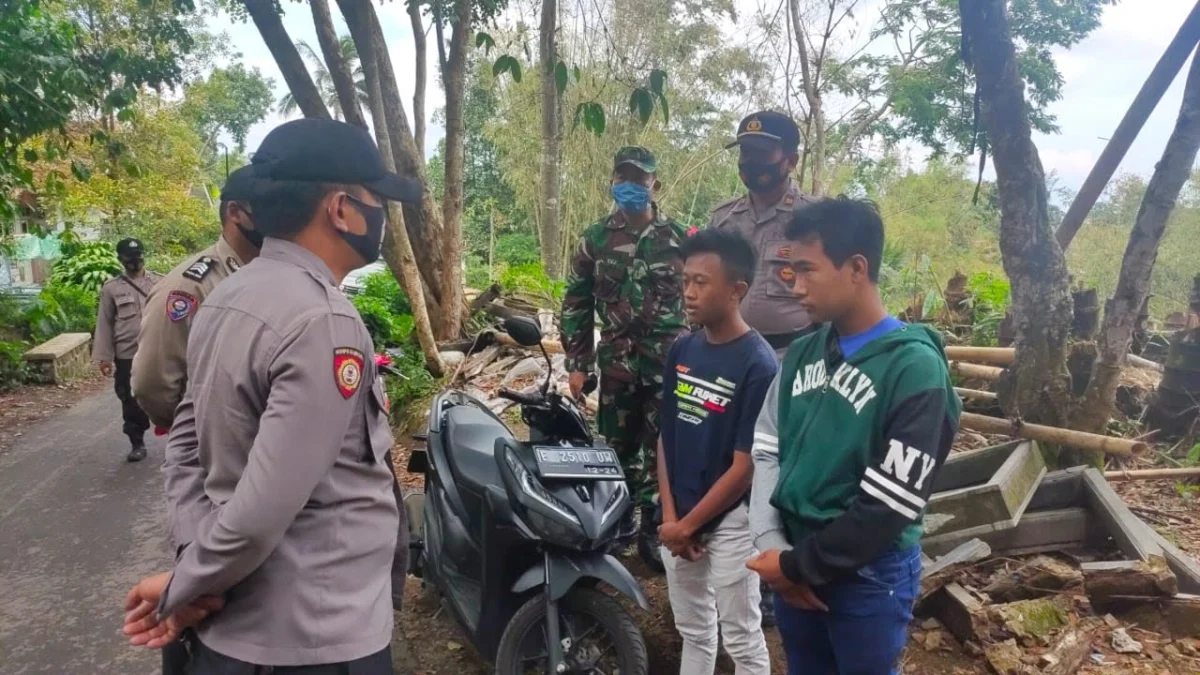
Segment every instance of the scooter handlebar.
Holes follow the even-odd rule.
[[[506,388],[501,388],[498,393],[500,397],[517,403],[523,405],[536,405],[542,402],[544,398],[539,394],[525,394]]]

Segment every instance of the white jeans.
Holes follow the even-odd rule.
[[[677,629],[683,639],[680,675],[712,675],[715,671],[719,634],[735,666],[735,675],[770,675],[769,655],[761,625],[759,578],[744,565],[756,554],[749,525],[747,505],[740,505],[725,516],[717,528],[705,539],[706,555],[694,562],[675,557],[664,546],[662,553],[669,589],[669,597]]]

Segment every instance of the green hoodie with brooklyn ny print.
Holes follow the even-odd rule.
[[[940,335],[922,325],[908,325],[871,340],[846,360],[840,352],[837,333],[827,325],[816,333],[792,343],[767,396],[756,426],[752,455],[755,470],[751,499],[751,525],[758,550],[781,549],[781,569],[791,581],[819,585],[846,578],[886,551],[911,547],[921,538],[921,518],[937,472],[946,457],[957,430],[961,405],[950,380]]]

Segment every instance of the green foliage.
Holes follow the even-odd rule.
[[[996,345],[998,336],[998,329],[1011,302],[1011,287],[1007,279],[988,272],[981,272],[969,277],[967,287],[974,310],[974,322],[972,330],[972,344],[983,346]]]
[[[184,88],[184,100],[181,111],[192,123],[201,137],[207,140],[215,140],[220,132],[224,131],[233,137],[239,152],[244,150],[246,137],[251,127],[263,119],[270,110],[273,101],[272,92],[273,81],[263,76],[257,68],[247,69],[239,62],[227,68],[215,68],[206,79],[190,83]]]
[[[393,360],[393,366],[400,371],[403,376],[385,375],[385,381],[391,406],[393,422],[400,423],[398,416],[413,404],[424,401],[439,388],[439,381],[426,370],[424,358],[420,351],[414,348],[404,350],[403,354]]]
[[[344,116],[333,79],[322,57],[306,42],[302,40],[295,45],[302,56],[310,65],[313,75],[314,83],[323,101],[335,119],[342,120]],[[338,47],[342,59],[350,70],[356,87],[359,106],[365,109],[369,107],[367,87],[357,48],[351,36],[347,34],[343,34],[338,37]],[[299,111],[298,105],[290,91],[280,98],[276,105],[277,112],[290,117]],[[235,1],[234,6],[241,5]]]
[[[364,282],[363,296],[378,298],[383,301],[393,314],[412,314],[412,309],[409,300],[393,275],[389,272],[379,272],[367,276]]]
[[[565,286],[563,282],[550,280],[546,274],[544,268],[540,262],[529,263],[504,267],[499,279],[500,286],[508,293],[522,293],[535,296],[544,300],[551,306],[561,306]]]
[[[107,280],[121,273],[123,269],[116,255],[115,246],[106,242],[93,242],[79,245],[72,255],[61,258],[53,265],[51,277],[52,284],[62,286],[74,286],[95,294]]]
[[[514,233],[501,236],[497,239],[495,249],[495,262],[511,266],[525,266],[541,262],[536,236],[526,233]]]
[[[380,272],[368,276],[364,281],[364,288],[361,293],[352,297],[352,302],[358,310],[378,349],[404,343],[412,333],[415,324],[408,299],[394,278],[390,273]]]
[[[22,354],[29,348],[25,343],[17,341],[0,341],[0,392],[5,392],[28,382],[29,371],[26,364],[22,358]]]

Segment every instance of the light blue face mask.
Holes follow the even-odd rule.
[[[642,184],[628,182],[613,183],[611,190],[613,198],[621,210],[627,213],[640,213],[650,206],[651,200],[650,189]]]

